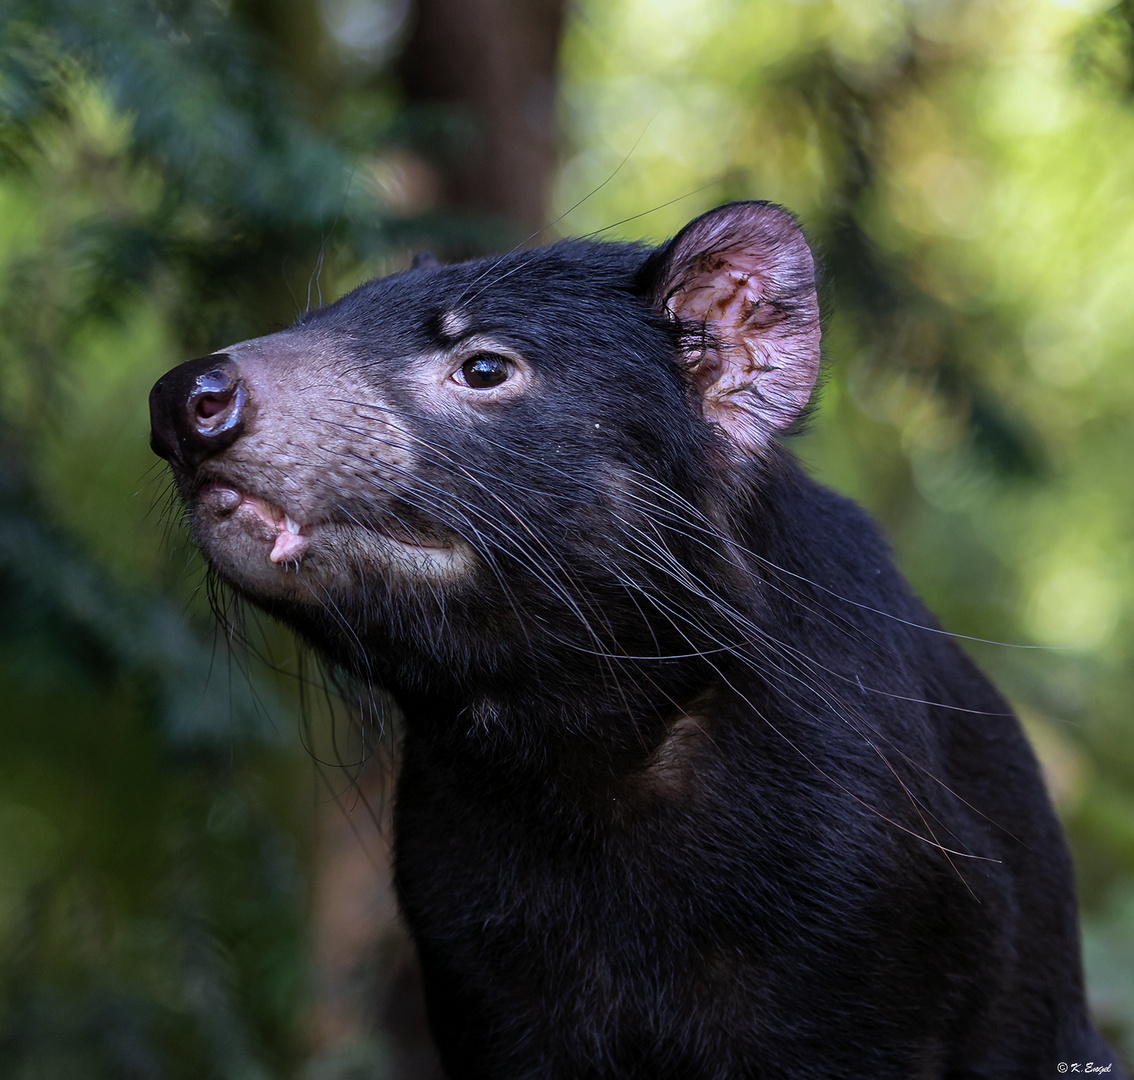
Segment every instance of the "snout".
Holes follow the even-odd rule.
[[[150,393],[151,447],[155,453],[186,471],[192,471],[204,461],[228,448],[243,432],[249,406],[247,390],[235,359],[228,354],[218,353],[186,362],[168,372],[156,382]]]

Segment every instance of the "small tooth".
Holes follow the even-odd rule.
[[[287,531],[282,531],[277,535],[269,556],[270,561],[277,564],[294,564],[298,568],[308,545],[308,538],[292,534]]]
[[[300,535],[300,526],[289,516],[285,514],[285,526],[288,532],[294,535]]]

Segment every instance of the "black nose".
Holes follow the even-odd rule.
[[[151,446],[155,453],[186,470],[191,470],[209,457],[221,452],[235,441],[243,430],[247,398],[247,392],[234,359],[222,353],[189,361],[171,370],[159,379],[150,392]]]

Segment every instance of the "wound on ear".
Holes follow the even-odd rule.
[[[725,205],[690,222],[651,262],[654,274],[651,290],[655,306],[681,323],[684,354],[706,418],[719,424],[734,446],[743,451],[760,452],[776,432],[789,428],[806,406],[817,379],[820,360],[820,326],[813,257],[799,227],[788,212],[769,203],[747,202]]]

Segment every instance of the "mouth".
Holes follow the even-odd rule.
[[[345,526],[364,529],[385,544],[413,553],[436,557],[449,550],[450,545],[421,535],[411,536],[352,518],[349,523],[321,519],[309,521],[298,520],[279,504],[227,484],[214,482],[203,486],[198,495],[199,506],[219,520],[233,520],[239,522],[250,534],[259,536],[271,544],[268,558],[271,563],[298,566],[312,545],[312,538],[321,527]]]
[[[272,541],[269,558],[272,563],[298,563],[304,556],[316,523],[301,524],[293,518],[279,505],[233,487],[214,483],[202,489],[199,495],[200,505],[219,519],[245,519],[245,523]]]

